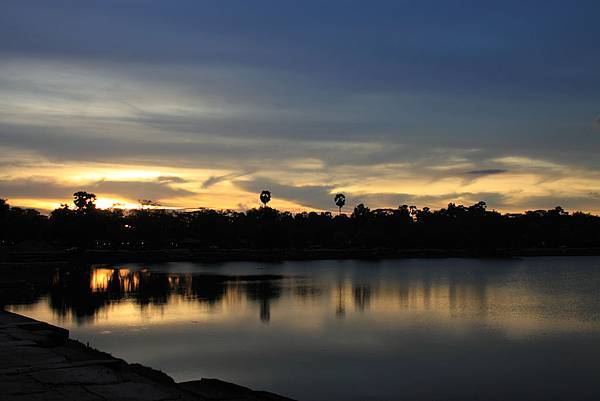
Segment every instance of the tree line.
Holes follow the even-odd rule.
[[[569,213],[558,207],[548,210],[534,210],[516,214],[504,214],[488,210],[484,201],[466,207],[452,203],[438,210],[405,205],[397,207],[373,210],[361,203],[349,214],[342,213],[346,196],[338,193],[333,200],[340,213],[320,212],[291,213],[267,207],[272,195],[264,190],[259,197],[263,205],[246,211],[203,209],[191,211],[168,210],[154,207],[126,210],[116,208],[100,209],[96,207],[94,194],[83,191],[74,194],[74,208],[63,205],[46,216],[33,209],[13,207],[0,198],[0,246],[9,247],[27,240],[43,241],[61,248],[96,249],[150,249],[183,248],[214,249],[325,248],[448,249],[554,248],[561,247],[600,247],[600,217],[582,212]]]

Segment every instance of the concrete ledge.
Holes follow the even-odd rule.
[[[24,401],[35,400],[118,401],[133,401],[190,400],[205,401],[209,400],[268,401],[282,401],[290,399],[270,393],[252,390],[244,387],[214,379],[204,379],[197,381],[182,383],[177,383],[170,377],[162,372],[136,364],[131,364],[71,339],[67,330],[13,313],[0,310],[0,400],[5,401],[19,400]]]

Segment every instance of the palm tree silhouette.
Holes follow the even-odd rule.
[[[267,190],[263,190],[260,195],[260,200],[263,204],[265,208],[267,204],[271,199],[271,195],[270,191]]]
[[[341,215],[341,211],[344,205],[345,205],[346,199],[345,195],[341,193],[339,193],[335,195],[334,200],[335,204],[339,207],[339,212]]]

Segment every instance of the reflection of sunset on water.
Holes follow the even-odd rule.
[[[564,309],[559,298],[549,296],[542,281],[530,288],[518,285],[524,279],[515,272],[502,273],[501,280],[484,275],[465,278],[446,271],[441,274],[431,274],[421,271],[393,279],[383,276],[362,280],[347,273],[334,280],[319,274],[265,275],[239,275],[204,274],[154,271],[148,267],[115,266],[93,268],[88,275],[58,274],[51,279],[52,286],[59,288],[84,286],[91,290],[86,294],[76,293],[64,296],[50,290],[49,307],[41,303],[34,306],[33,313],[43,320],[58,320],[65,325],[131,325],[151,323],[155,325],[188,324],[190,320],[209,322],[229,322],[253,320],[288,326],[300,330],[318,331],[332,318],[347,320],[348,324],[393,322],[401,327],[416,318],[443,326],[452,324],[454,328],[469,327],[474,324],[483,324],[495,327],[515,336],[528,335],[547,330],[572,331],[599,331],[599,324],[581,312],[576,295],[572,296],[573,310],[551,315],[545,310]]]
[[[238,383],[277,390],[271,383],[283,383],[285,393],[302,395],[309,384],[321,379],[320,386],[334,388],[344,393],[346,384],[366,375],[403,389],[416,377],[451,388],[457,382],[489,381],[491,388],[509,381],[517,364],[531,382],[539,379],[539,371],[549,371],[562,381],[568,374],[572,382],[589,369],[577,367],[559,355],[575,356],[587,366],[595,366],[600,348],[600,301],[597,290],[600,286],[599,257],[571,258],[475,259],[418,259],[371,261],[306,261],[271,263],[237,262],[206,264],[192,262],[110,265],[57,271],[37,284],[36,295],[27,303],[9,305],[7,309],[70,329],[72,337],[125,359],[161,369],[180,381],[216,376]],[[335,376],[314,375],[315,371],[335,372]],[[291,388],[288,379],[294,378]]]
[[[118,285],[124,292],[128,292],[137,290],[138,282],[137,274],[130,274],[130,272],[127,268],[120,269],[96,268],[98,269],[93,269],[91,273],[90,288],[93,292],[103,292],[109,289],[109,285]]]

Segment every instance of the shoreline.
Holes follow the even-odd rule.
[[[177,383],[168,375],[158,370],[135,363],[129,363],[104,352],[97,350],[69,337],[68,330],[18,314],[0,309],[0,399],[37,400],[41,399],[91,401],[113,400],[150,401],[168,400],[197,401],[222,401],[234,399],[241,401],[293,401],[289,398],[265,391],[256,391],[245,387],[215,379],[203,379]]]
[[[600,256],[600,248],[562,248],[491,249],[484,250],[462,249],[389,249],[383,248],[361,249],[219,249],[206,250],[184,249],[132,250],[91,250],[76,252],[60,250],[56,251],[43,251],[11,252],[7,250],[0,250],[0,269],[20,266],[33,268],[41,264],[47,267],[57,267],[82,263],[123,263],[146,262],[202,262],[211,263],[241,261],[274,262],[310,260],[347,260],[351,259],[366,260],[401,259],[420,258],[427,259],[450,258],[503,258],[557,256]]]

